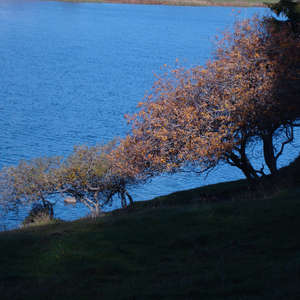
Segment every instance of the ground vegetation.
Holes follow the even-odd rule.
[[[0,291],[2,300],[33,299],[90,299],[95,298],[108,299],[202,299],[215,300],[219,299],[276,300],[284,299],[295,300],[299,298],[300,292],[300,241],[297,237],[300,220],[299,160],[290,166],[279,171],[283,180],[279,180],[276,188],[268,189],[265,184],[259,193],[247,190],[247,182],[243,180],[219,184],[176,193],[148,201],[137,203],[133,210],[125,209],[109,213],[101,217],[32,227],[0,233]]]

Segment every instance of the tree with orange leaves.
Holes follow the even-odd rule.
[[[300,46],[299,39],[288,26],[274,27],[268,22],[255,18],[236,23],[233,33],[229,32],[225,34],[218,44],[214,59],[203,67],[199,66],[188,70],[181,68],[172,70],[158,79],[139,112],[128,119],[132,122],[132,133],[123,140],[115,153],[120,168],[142,178],[148,178],[165,171],[171,172],[190,165],[195,165],[203,171],[210,169],[222,161],[239,168],[250,181],[255,181],[264,174],[263,169],[257,170],[253,167],[247,154],[250,145],[258,141],[262,141],[265,162],[272,174],[277,172],[277,159],[282,153],[286,144],[293,141],[294,127],[299,125],[299,78]],[[285,137],[277,150],[276,144],[280,137]]]
[[[264,160],[271,174],[277,174],[277,161],[287,144],[294,140],[294,128],[300,125],[300,37],[290,29],[288,24],[273,27],[271,23],[256,18],[237,23],[233,32],[225,33],[216,50],[214,59],[205,65],[190,69],[178,68],[167,73],[156,81],[152,90],[138,113],[128,118],[132,125],[132,132],[115,147],[113,143],[103,147],[79,147],[66,159],[51,158],[39,159],[21,163],[15,167],[7,168],[0,172],[0,191],[2,186],[5,193],[0,194],[1,198],[11,203],[38,201],[48,204],[47,199],[55,194],[70,195],[86,205],[96,214],[100,212],[102,206],[111,202],[114,195],[120,195],[122,207],[128,203],[133,204],[126,186],[144,181],[163,172],[175,172],[183,168],[196,167],[201,173],[211,169],[221,162],[225,162],[240,169],[249,181],[256,182],[264,173],[263,168],[259,170],[254,169],[248,156],[250,146],[258,142],[262,142]]]

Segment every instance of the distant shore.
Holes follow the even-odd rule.
[[[248,0],[233,0],[229,1],[223,0],[216,0],[212,1],[208,0],[55,0],[58,1],[70,2],[79,3],[83,2],[98,3],[109,3],[130,4],[134,4],[157,5],[161,5],[184,6],[216,6],[249,7],[267,7],[266,3],[273,3],[278,1],[268,0],[264,1]]]

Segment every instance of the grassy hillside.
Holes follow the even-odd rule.
[[[138,4],[150,4],[167,5],[190,6],[233,6],[237,7],[258,6],[265,6],[266,3],[272,3],[279,2],[276,0],[267,0],[263,1],[259,0],[57,0],[55,1],[74,2],[87,2],[110,3],[115,3]]]
[[[163,299],[300,299],[300,199],[299,160],[298,165],[281,170],[281,184],[277,184],[270,189],[264,185],[258,193],[247,189],[246,181],[240,181],[220,184],[178,193],[137,204],[134,209],[117,211],[98,219],[87,219],[74,222],[67,222],[0,233],[0,299]]]

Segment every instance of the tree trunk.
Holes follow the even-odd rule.
[[[40,196],[42,201],[43,207],[48,210],[49,215],[50,219],[53,219],[54,213],[53,205],[50,201],[46,200],[42,194]]]
[[[98,201],[98,192],[97,190],[94,194],[94,210],[93,214],[95,218],[96,217],[100,215],[101,211],[100,205]]]
[[[239,168],[243,173],[247,179],[250,183],[255,183],[258,181],[259,177],[257,174],[257,173],[251,164],[245,153],[239,157],[233,153],[231,153],[229,158],[232,162],[231,166],[232,165]]]
[[[133,208],[134,203],[132,198],[130,194],[126,191],[126,194],[129,200],[131,208],[132,206]]]
[[[270,132],[269,134],[265,135],[262,137],[263,141],[263,149],[265,162],[267,165],[272,175],[278,174],[277,173],[278,171],[277,166],[277,162],[274,151],[273,140],[273,136]]]
[[[121,204],[122,208],[125,208],[127,206],[125,194],[125,191],[122,190],[120,194],[121,194]]]

